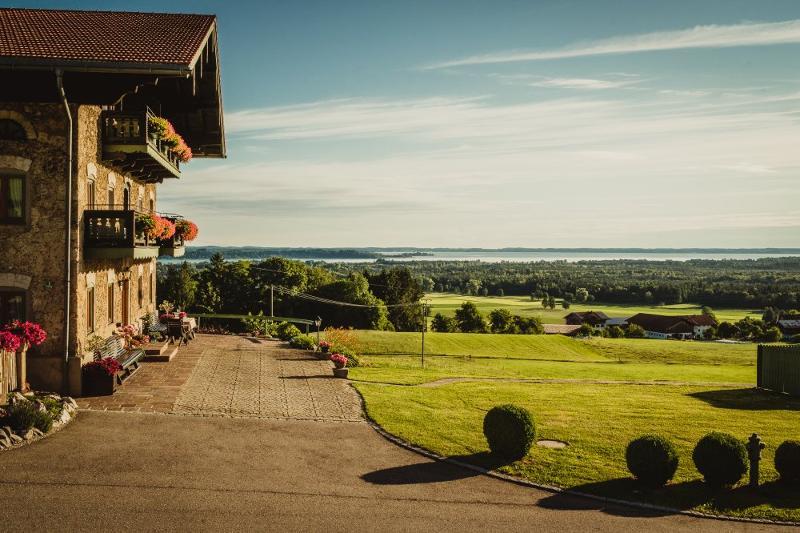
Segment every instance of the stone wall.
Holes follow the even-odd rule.
[[[66,197],[66,141],[67,123],[65,111],[60,104],[0,103],[0,118],[10,118],[20,123],[29,137],[24,141],[0,141],[0,169],[26,175],[26,201],[28,217],[23,225],[0,225],[0,287],[15,287],[27,290],[29,319],[41,323],[48,333],[48,340],[29,356],[29,380],[34,387],[58,390],[62,389],[65,356],[64,348]],[[83,252],[83,211],[89,208],[88,196],[89,180],[95,180],[95,203],[103,207],[111,200],[121,206],[124,186],[130,186],[130,205],[148,208],[156,202],[156,186],[138,182],[103,163],[100,140],[100,108],[96,106],[72,106],[75,154],[73,170],[71,315],[70,320],[70,353],[85,361],[91,356],[85,353],[87,340],[91,334],[108,337],[122,319],[122,281],[128,279],[130,290],[129,318],[132,323],[156,309],[152,284],[157,260],[103,260],[85,259]],[[88,287],[95,286],[95,328],[91,333],[87,317]],[[108,283],[114,283],[114,321],[108,319]],[[138,293],[140,277],[142,281],[143,296],[140,304]],[[113,198],[109,199],[108,190],[113,190]]]

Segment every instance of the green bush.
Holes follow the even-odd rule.
[[[792,440],[785,441],[776,449],[774,461],[776,471],[779,473],[781,480],[789,482],[796,482],[800,481],[800,441]]]
[[[703,476],[707,484],[713,487],[722,487],[735,485],[748,470],[748,458],[746,449],[743,443],[730,434],[718,432],[712,432],[700,439],[693,452],[693,460],[697,469]]]
[[[308,335],[298,335],[291,338],[289,342],[292,347],[300,349],[309,350],[313,350],[316,348],[316,344],[313,338]]]
[[[484,418],[483,431],[492,453],[512,461],[520,459],[526,456],[535,438],[536,432],[534,422],[529,412],[524,408],[510,404],[493,407],[488,412]]]
[[[49,412],[38,411],[32,402],[25,401],[21,401],[10,408],[7,421],[10,426],[15,430],[25,432],[35,427],[45,433],[52,429],[53,419]]]
[[[637,480],[646,486],[656,488],[664,485],[671,480],[677,470],[678,462],[678,454],[671,442],[659,435],[646,435],[630,441],[626,450],[626,461],[628,469]]]
[[[301,335],[301,331],[297,327],[290,323],[286,322],[280,322],[276,328],[276,336],[280,339],[285,341],[289,341],[294,337]]]

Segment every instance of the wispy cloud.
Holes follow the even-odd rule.
[[[529,85],[536,87],[553,88],[560,88],[584,90],[596,90],[622,88],[639,82],[635,79],[615,80],[609,80],[585,78],[547,78],[533,82]]]
[[[508,63],[512,62],[548,60],[612,54],[619,54],[697,48],[719,48],[743,46],[760,46],[800,42],[800,20],[763,23],[746,23],[734,25],[706,25],[682,30],[666,31],[615,37],[584,43],[579,43],[562,48],[522,51],[511,51],[472,56],[425,66],[424,69],[437,69],[471,65]]]

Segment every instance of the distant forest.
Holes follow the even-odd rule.
[[[589,301],[631,304],[676,304],[688,302],[716,307],[741,308],[764,308],[769,306],[785,309],[800,308],[800,258],[782,258],[669,261],[622,260],[568,262],[564,261],[544,261],[529,263],[484,263],[468,261],[421,261],[391,262],[396,267],[407,268],[418,279],[426,292],[450,292],[474,295],[513,295],[540,298],[546,295],[576,301],[576,294],[588,292]],[[375,272],[384,269],[386,265],[366,265],[340,264],[337,268]]]
[[[286,287],[296,294],[273,291],[275,316],[313,317],[324,316],[328,325],[375,329],[416,330],[421,322],[421,308],[415,304],[427,292],[451,292],[472,295],[513,295],[541,299],[545,297],[561,298],[569,302],[587,302],[637,304],[667,304],[694,303],[717,308],[778,309],[800,309],[800,258],[772,258],[748,260],[647,261],[641,260],[589,261],[544,261],[529,263],[487,263],[464,261],[392,261],[388,263],[310,263],[278,257],[257,261],[226,261],[220,253],[203,263],[159,264],[159,301],[167,299],[190,311],[209,313],[255,314],[269,311],[270,286]],[[337,306],[299,297],[297,293],[359,305],[364,307]]]

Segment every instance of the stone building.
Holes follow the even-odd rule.
[[[155,129],[156,120],[167,119],[196,157],[225,157],[216,17],[208,15],[9,9],[0,9],[0,161],[0,324],[16,318],[40,322],[48,333],[48,340],[28,356],[28,379],[33,388],[80,392],[80,366],[91,359],[86,343],[92,336],[109,337],[119,324],[136,323],[156,310],[156,260],[159,255],[181,255],[182,241],[152,239],[143,228],[142,216],[157,213],[157,188],[164,179],[180,178],[187,151],[177,152],[173,138]]]

